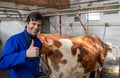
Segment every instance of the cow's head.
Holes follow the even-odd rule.
[[[110,42],[105,42],[105,43],[108,47],[108,48],[111,53],[113,49],[120,48],[119,46],[115,45]]]

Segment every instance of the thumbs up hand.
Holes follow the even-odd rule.
[[[34,40],[32,40],[31,44],[27,50],[26,53],[26,57],[31,58],[40,56],[39,55],[39,48],[38,47],[34,47]]]

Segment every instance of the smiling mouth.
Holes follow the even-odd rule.
[[[40,31],[36,30],[33,30],[33,33],[38,33]]]

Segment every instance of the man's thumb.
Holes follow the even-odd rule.
[[[30,46],[31,47],[35,46],[34,45],[34,41],[33,38]]]

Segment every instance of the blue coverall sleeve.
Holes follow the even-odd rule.
[[[2,56],[0,58],[0,69],[3,70],[8,70],[6,69],[14,68],[16,66],[25,62],[26,54],[26,50],[21,51],[19,50],[19,46],[17,41],[13,39],[9,39],[6,43],[6,44],[2,52]]]

